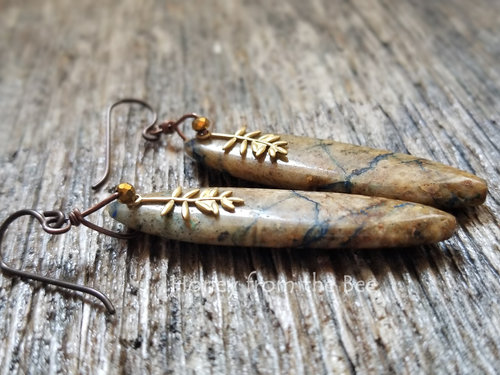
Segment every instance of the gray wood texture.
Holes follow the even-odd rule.
[[[253,186],[198,166],[185,156],[180,138],[166,137],[156,144],[145,142],[139,134],[147,114],[136,106],[123,106],[116,110],[113,144],[113,171],[105,189],[95,193],[89,188],[103,168],[104,108],[116,99],[131,96],[147,99],[165,119],[194,111],[212,118],[218,131],[233,131],[246,121],[250,128],[326,138],[409,153],[455,166],[488,179],[491,192],[483,206],[454,212],[460,225],[454,237],[436,245],[416,248],[368,251],[283,250],[197,246],[144,236],[132,241],[115,240],[81,227],[57,238],[44,234],[36,223],[21,219],[7,234],[3,248],[4,259],[24,269],[93,286],[108,294],[118,311],[110,317],[96,299],[0,274],[0,372],[8,374],[65,373],[259,373],[263,374],[384,373],[495,373],[500,367],[499,145],[500,141],[500,2],[492,0],[408,1],[368,0],[338,1],[120,1],[1,1],[0,9],[0,219],[21,208],[85,208],[103,198],[116,182],[131,181],[143,192],[180,186]],[[119,229],[102,211],[91,217],[96,223]]]

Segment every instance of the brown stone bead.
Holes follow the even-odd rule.
[[[115,201],[107,207],[110,215],[130,228],[176,240],[204,244],[237,246],[327,248],[370,248],[410,246],[436,242],[449,238],[453,234],[456,224],[454,216],[440,210],[420,204],[383,198],[340,193],[248,188],[229,188],[234,196],[243,201],[232,210],[220,209],[216,215],[208,214],[191,203],[178,202],[167,216],[161,216],[165,203],[128,206]],[[172,192],[144,195],[143,198],[151,197],[172,196]]]
[[[221,149],[228,140],[211,137],[205,140],[197,139],[190,140],[185,144],[187,153],[197,160],[212,168],[225,171],[236,177],[279,188],[309,190],[321,190],[384,197],[409,201],[445,208],[453,208],[478,205],[484,202],[487,194],[487,186],[484,180],[467,172],[436,162],[409,155],[326,140],[288,135],[280,135],[280,140],[288,142],[287,155],[279,155],[274,158],[264,153],[258,158],[249,150],[241,156],[239,147],[234,147],[228,152]]]

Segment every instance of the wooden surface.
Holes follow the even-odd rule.
[[[491,191],[484,206],[454,212],[460,224],[455,236],[440,244],[418,248],[369,251],[331,251],[222,248],[184,244],[146,236],[130,242],[112,239],[80,227],[56,239],[41,232],[38,225],[23,219],[8,231],[3,254],[11,264],[44,274],[94,286],[106,293],[117,306],[117,314],[109,317],[96,299],[0,275],[0,368],[2,373],[263,373],[495,373],[500,367],[499,147],[500,141],[500,2],[492,0],[465,1],[389,1],[385,0],[258,2],[216,1],[10,1],[0,1],[0,193],[1,219],[20,208],[86,208],[107,194],[106,190],[125,179],[144,191],[175,187],[251,185],[202,168],[186,157],[179,137],[166,137],[156,144],[147,143],[139,137],[146,113],[134,106],[117,109],[113,153],[114,169],[105,189],[95,193],[89,188],[103,167],[103,110],[115,99],[130,96],[147,99],[167,119],[193,110],[213,118],[219,131],[233,131],[246,121],[250,128],[320,137],[414,154],[465,169],[488,180]],[[102,212],[91,217],[97,223],[119,228]],[[364,287],[353,288],[353,282],[364,282]]]

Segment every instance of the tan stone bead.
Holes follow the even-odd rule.
[[[455,230],[456,220],[452,215],[429,206],[384,198],[327,192],[249,188],[231,188],[230,203],[236,203],[234,196],[239,198],[238,205],[232,209],[222,209],[208,213],[194,202],[175,203],[168,215],[162,215],[165,205],[164,201],[156,203],[145,203],[148,198],[154,200],[163,197],[173,197],[178,195],[171,191],[142,195],[143,202],[133,206],[112,202],[107,209],[111,216],[128,227],[143,232],[185,242],[216,245],[282,248],[287,247],[320,248],[375,248],[412,246],[437,242],[449,238]],[[215,196],[210,207],[221,204]],[[189,199],[197,200],[195,195]]]
[[[467,172],[436,162],[409,155],[338,142],[284,134],[279,135],[281,141],[287,141],[287,153],[269,157],[264,154],[260,157],[243,157],[238,146],[227,151],[223,148],[228,139],[212,137],[205,139],[198,137],[185,143],[187,153],[197,160],[212,168],[224,171],[236,177],[279,188],[306,190],[321,190],[383,197],[415,202],[443,208],[455,208],[479,205],[484,202],[488,189],[484,180]]]

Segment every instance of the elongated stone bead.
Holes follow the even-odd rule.
[[[484,202],[487,192],[487,186],[484,180],[474,175],[446,165],[409,155],[326,140],[288,135],[280,135],[280,139],[288,142],[288,154],[273,158],[265,152],[257,159],[249,149],[241,156],[239,147],[233,147],[229,152],[222,149],[227,139],[210,138],[205,140],[195,139],[186,142],[186,152],[196,160],[212,168],[223,170],[236,177],[283,189],[322,190],[376,196],[405,200],[445,208],[452,208],[477,205]]]
[[[437,242],[448,238],[453,234],[456,224],[454,216],[442,211],[428,206],[378,197],[370,197],[328,192],[312,192],[270,189],[230,188],[221,188],[220,191],[232,190],[232,197],[241,198],[245,203],[235,206],[233,213],[220,207],[218,215],[204,213],[194,205],[190,203],[188,219],[182,217],[187,214],[183,209],[181,202],[177,202],[173,210],[164,216],[160,215],[166,204],[150,204],[133,207],[115,201],[108,206],[108,211],[112,217],[129,227],[139,231],[176,240],[204,244],[238,246],[285,247],[344,248],[371,248],[409,246]],[[171,196],[172,192],[146,195],[142,197]]]

